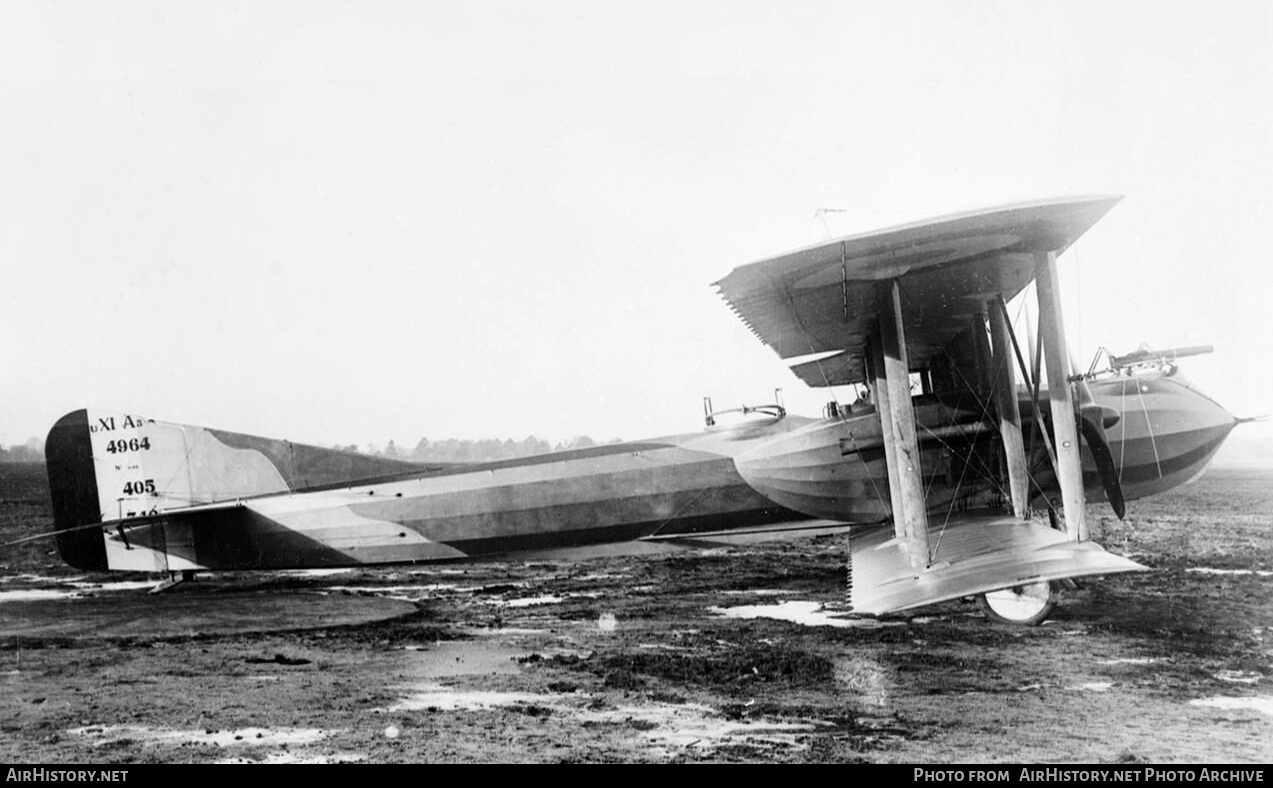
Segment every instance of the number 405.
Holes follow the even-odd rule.
[[[139,480],[126,482],[123,488],[123,494],[128,495],[155,494],[156,490],[155,484],[153,479],[147,479],[143,481]]]

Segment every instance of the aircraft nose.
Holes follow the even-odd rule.
[[[1095,403],[1118,411],[1122,417],[1108,431],[1109,443],[1125,496],[1130,499],[1152,495],[1193,479],[1202,472],[1238,421],[1234,416],[1177,372],[1113,378],[1101,381],[1092,387]]]
[[[1181,428],[1199,430],[1225,427],[1230,430],[1240,421],[1221,405],[1198,388],[1181,373],[1177,372],[1163,377],[1157,385],[1164,387],[1164,391],[1170,391],[1169,387],[1174,385],[1181,402],[1177,407],[1180,412],[1173,414]]]

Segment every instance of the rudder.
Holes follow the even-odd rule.
[[[101,521],[100,499],[93,467],[93,455],[86,409],[64,415],[51,429],[45,443],[46,464],[58,551],[67,564],[83,570],[103,570],[108,568],[104,541],[98,529],[80,527]]]

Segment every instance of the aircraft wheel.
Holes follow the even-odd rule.
[[[986,616],[993,621],[1028,626],[1037,626],[1047,619],[1055,609],[1059,595],[1058,586],[1045,580],[1029,584],[987,593],[979,597],[979,602]]]

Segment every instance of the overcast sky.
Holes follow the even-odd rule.
[[[61,414],[85,405],[308,442],[413,444],[419,438],[638,438],[699,429],[704,394],[721,406],[768,401],[779,386],[793,410],[815,415],[828,392],[807,389],[737,320],[709,286],[737,265],[831,237],[969,208],[1055,195],[1118,193],[1126,198],[1061,259],[1068,333],[1084,363],[1098,349],[1214,343],[1215,355],[1185,362],[1186,373],[1238,416],[1272,412],[1273,265],[1266,242],[1273,231],[1273,3],[1252,1],[1203,4],[1076,2],[328,2],[8,2],[0,6],[0,445],[42,436]]]

